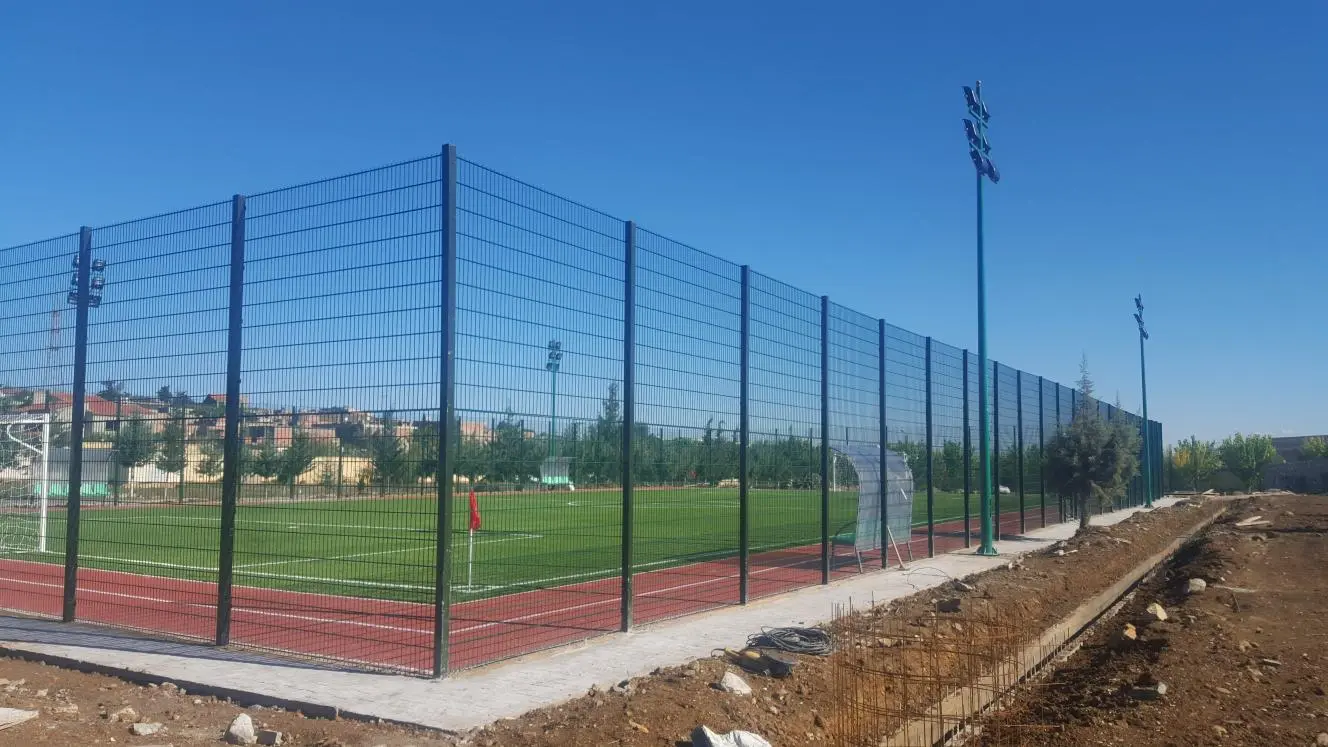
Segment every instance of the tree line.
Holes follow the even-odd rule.
[[[1267,467],[1284,461],[1275,449],[1271,436],[1262,434],[1243,434],[1238,432],[1220,441],[1200,440],[1193,436],[1167,449],[1163,459],[1172,485],[1182,486],[1197,492],[1212,485],[1219,473],[1226,469],[1246,491],[1260,488]],[[1301,444],[1301,455],[1304,460],[1328,457],[1328,443],[1321,438],[1311,436]]]

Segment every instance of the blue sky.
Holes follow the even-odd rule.
[[[315,14],[294,3],[28,4],[7,9],[0,40],[7,115],[0,120],[0,247],[124,220],[426,155],[453,141],[463,156],[866,313],[960,347],[974,346],[973,177],[963,141],[961,85],[981,76],[992,113],[991,137],[1004,180],[987,193],[990,353],[1003,363],[1071,383],[1085,353],[1104,398],[1138,407],[1138,361],[1131,298],[1144,294],[1150,326],[1150,415],[1164,422],[1167,437],[1220,437],[1231,430],[1295,433],[1328,431],[1322,289],[1328,270],[1321,220],[1328,211],[1328,153],[1315,133],[1327,118],[1328,4],[1303,2],[913,4],[671,3],[323,3]]]

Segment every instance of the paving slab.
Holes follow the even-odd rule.
[[[175,682],[191,692],[215,694],[250,702],[302,709],[315,714],[336,710],[344,715],[389,720],[459,733],[581,696],[593,686],[607,687],[619,681],[708,656],[716,649],[742,647],[748,636],[764,627],[807,626],[828,621],[840,605],[863,607],[903,597],[948,581],[995,568],[1024,553],[1034,552],[1073,535],[1077,526],[1069,523],[1048,526],[998,543],[999,557],[984,557],[962,550],[909,563],[908,568],[872,571],[824,586],[801,589],[736,607],[696,614],[462,672],[441,680],[346,671],[249,652],[157,640],[105,627],[0,615],[0,647],[22,655],[45,657],[136,678]],[[1113,525],[1142,510],[1135,507],[1093,517],[1094,525]],[[1166,508],[1182,499],[1169,497],[1154,503]]]

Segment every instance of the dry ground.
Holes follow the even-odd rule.
[[[1015,704],[999,717],[988,744],[1086,745],[1315,745],[1319,734],[1328,734],[1328,548],[1328,498],[1311,496],[1260,497],[1233,506],[1233,511],[1144,586],[1116,619],[1099,627],[1078,652],[1043,683],[1023,691]],[[1109,636],[1125,620],[1140,617],[1145,605],[1160,601],[1170,613],[1168,621],[1141,627],[1139,645],[1110,645]],[[1139,681],[1159,681],[1168,685],[1166,696],[1156,701],[1139,700],[1130,693]],[[1240,529],[1235,522],[1257,515],[1273,523]],[[1194,595],[1185,593],[1190,578],[1202,578],[1209,587]]]
[[[830,658],[802,657],[792,677],[783,680],[746,676],[756,693],[749,697],[721,693],[712,687],[726,669],[725,662],[713,657],[632,681],[624,690],[592,692],[579,699],[502,722],[465,737],[465,743],[493,747],[602,747],[606,745],[677,747],[698,722],[722,731],[738,728],[759,732],[779,747],[829,742],[828,721],[834,717],[834,670]],[[50,744],[216,745],[239,705],[183,693],[169,686],[141,687],[110,677],[76,672],[0,657],[0,677],[12,683],[0,686],[0,706],[41,710],[39,719],[0,733],[0,745]],[[1066,544],[1063,557],[1045,553],[1028,557],[1020,568],[993,571],[970,580],[972,590],[945,590],[945,596],[972,597],[997,608],[1004,619],[1026,630],[1030,639],[1138,563],[1222,508],[1212,504],[1191,504],[1139,515],[1111,528],[1096,528]],[[356,747],[453,744],[455,737],[380,724],[310,719],[282,710],[248,708],[255,722],[286,733],[286,744]],[[900,620],[933,620],[937,592],[924,592],[862,614],[859,625],[897,625]],[[128,725],[102,717],[128,704],[144,719],[165,724],[164,731],[152,737],[130,736]],[[1220,606],[1228,595],[1215,589],[1202,601]],[[930,574],[924,560],[910,571],[920,580]],[[1241,682],[1231,692],[1248,690]],[[854,656],[850,650],[835,656]]]

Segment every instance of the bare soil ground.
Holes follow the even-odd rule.
[[[1311,745],[1328,743],[1328,687],[1328,497],[1278,496],[1243,501],[1141,588],[1117,617],[1097,627],[1079,651],[1041,683],[1022,690],[1015,703],[993,720],[987,745]],[[1113,646],[1110,636],[1127,621],[1142,618],[1145,606],[1158,601],[1169,611],[1169,620],[1140,627],[1138,644]],[[1156,700],[1139,700],[1135,686],[1152,681],[1167,684],[1166,695]],[[1208,588],[1194,595],[1185,591],[1190,578],[1204,579]],[[1258,515],[1272,524],[1237,527],[1236,522]]]
[[[466,744],[488,747],[602,747],[606,745],[669,747],[688,744],[687,735],[700,722],[720,731],[743,729],[760,733],[778,747],[830,742],[829,719],[834,718],[834,658],[802,656],[792,676],[780,680],[745,674],[755,693],[746,697],[718,692],[713,686],[729,666],[717,657],[663,670],[607,692],[592,691],[580,699],[496,724],[463,738]],[[100,675],[82,673],[0,657],[0,706],[40,710],[40,718],[0,733],[0,745],[52,744],[215,745],[236,713],[247,711],[257,724],[284,732],[284,744],[353,747],[456,744],[456,737],[384,724],[321,720],[275,709],[241,708],[236,704],[188,694],[169,686],[143,687]],[[1135,516],[1113,527],[1093,529],[1063,545],[1064,555],[1042,553],[1027,557],[1022,565],[969,579],[970,588],[928,591],[859,614],[854,626],[897,626],[900,620],[932,621],[938,596],[980,599],[1000,612],[1002,619],[1026,629],[1030,639],[1138,563],[1222,508],[1213,504],[1189,504]],[[164,723],[162,732],[150,737],[131,736],[129,724],[106,718],[127,704],[142,720]],[[1230,594],[1213,588],[1199,601],[1221,607]],[[1293,669],[1290,653],[1277,652],[1283,666],[1269,676],[1284,676]],[[922,561],[910,567],[920,582],[935,573]],[[1239,604],[1268,604],[1266,596],[1243,594]],[[1324,561],[1324,545],[1316,559],[1296,566],[1304,570]],[[1227,689],[1239,695],[1250,688],[1247,680]],[[1263,551],[1276,546],[1273,532],[1262,532],[1270,538]],[[1264,645],[1259,633],[1241,634]],[[1305,617],[1301,625],[1314,629],[1313,618]],[[854,651],[840,651],[835,656],[854,656]],[[1272,622],[1252,624],[1271,630]],[[1315,662],[1320,654],[1306,649]]]

